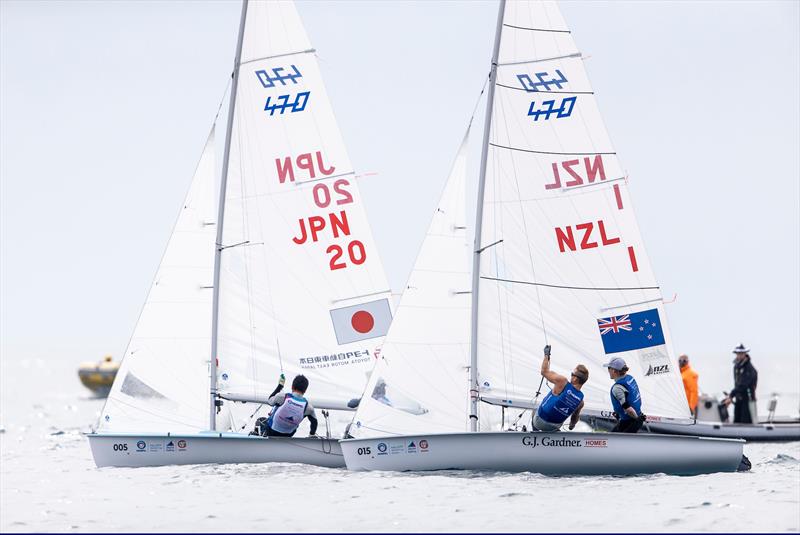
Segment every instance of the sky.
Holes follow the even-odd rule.
[[[0,358],[82,361],[123,354],[231,73],[240,9],[239,1],[50,2],[1,0],[0,15]],[[780,390],[800,391],[800,2],[571,2],[560,4],[586,64],[607,128],[630,178],[631,193],[649,256],[666,298],[678,297],[666,308],[676,351],[689,353],[701,374],[701,388],[718,391],[730,384],[731,348],[742,341],[749,346],[764,383]],[[361,2],[300,2],[297,7],[319,56],[324,80],[357,173],[377,173],[358,182],[392,289],[402,290],[488,69],[496,17],[496,2]]]

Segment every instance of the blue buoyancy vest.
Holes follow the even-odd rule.
[[[631,375],[625,375],[615,381],[615,384],[620,384],[626,388],[627,392],[626,401],[638,414],[641,414],[641,397],[637,382],[635,380]],[[613,409],[617,414],[621,420],[629,420],[633,418],[626,414],[622,406],[622,405],[611,392],[611,400]]]
[[[273,411],[268,420],[268,424],[272,430],[280,433],[289,434],[295,432],[297,428],[303,420],[306,407],[308,403],[304,397],[288,393],[285,397],[283,404]]]
[[[557,395],[553,394],[552,390],[546,395],[539,407],[537,412],[540,418],[550,423],[557,424],[563,423],[569,416],[573,414],[583,400],[584,394],[570,383],[567,383],[561,393]]]

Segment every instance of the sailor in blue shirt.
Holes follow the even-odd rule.
[[[569,380],[565,377],[550,370],[550,346],[546,345],[544,351],[544,356],[541,367],[541,375],[549,382],[553,384],[553,388],[543,399],[532,419],[533,428],[540,431],[551,432],[559,431],[565,421],[570,417],[569,430],[573,429],[579,420],[580,413],[584,405],[581,389],[588,379],[589,375],[588,369],[583,364],[578,364],[573,371]]]
[[[642,399],[638,385],[633,377],[627,374],[629,369],[624,359],[618,357],[603,365],[608,369],[610,378],[615,381],[611,389],[611,401],[614,412],[618,419],[617,425],[613,428],[611,432],[636,433],[642,426],[647,418],[641,412]]]

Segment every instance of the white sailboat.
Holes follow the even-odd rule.
[[[364,396],[351,427],[352,438],[341,442],[348,468],[355,470],[412,470],[471,469],[538,472],[549,474],[630,474],[653,473],[692,474],[737,470],[742,459],[743,441],[652,435],[506,432],[505,411],[536,408],[542,346],[553,344],[552,368],[566,377],[578,362],[590,368],[589,382],[584,386],[586,413],[610,413],[610,381],[602,362],[624,356],[643,393],[643,412],[656,421],[689,422],[689,413],[668,332],[661,294],[649,263],[632,209],[622,168],[605,129],[577,48],[555,2],[501,0],[489,84],[481,161],[471,289],[467,289],[463,260],[442,244],[439,232],[429,232]],[[395,393],[414,403],[415,411],[394,404]]]
[[[252,462],[299,462],[328,466],[345,466],[338,443],[327,431],[322,438],[309,437],[287,438],[248,436],[253,416],[267,416],[261,406],[284,372],[290,384],[293,376],[302,373],[309,379],[308,399],[318,409],[347,410],[348,401],[360,396],[391,320],[390,291],[364,211],[352,167],[324,87],[314,51],[292,2],[244,1],[232,81],[217,216],[213,217],[213,131],[199,164],[192,185],[101,418],[98,431],[88,436],[97,466],[144,466],[173,464]]]

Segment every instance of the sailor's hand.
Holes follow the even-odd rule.
[[[723,405],[727,407],[728,406],[732,403],[732,400],[729,396],[722,401]]]
[[[551,351],[551,347],[549,344],[544,347],[544,355],[548,360],[550,357]]]
[[[576,424],[571,422],[568,427],[569,430],[573,430],[575,426],[575,425]]]
[[[284,374],[282,373],[281,372],[279,379],[279,384],[282,388],[285,385],[286,379]]]

